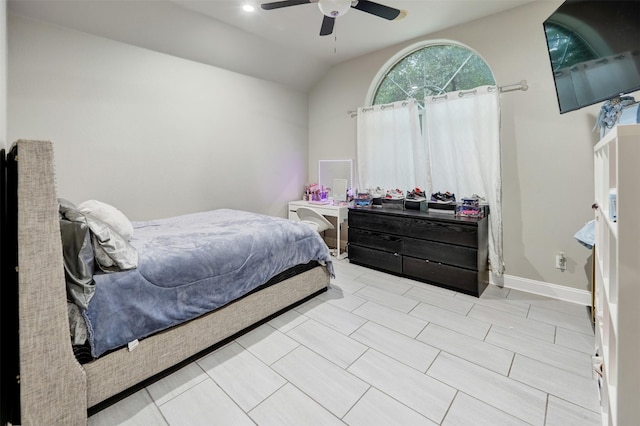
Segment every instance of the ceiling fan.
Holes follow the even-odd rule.
[[[402,12],[401,10],[389,7],[372,1],[362,0],[285,0],[261,4],[261,8],[265,10],[269,10],[298,5],[313,3],[317,3],[320,10],[324,15],[319,35],[324,36],[332,34],[336,18],[345,14],[351,8],[360,10],[388,20],[393,20],[404,15],[400,16]]]

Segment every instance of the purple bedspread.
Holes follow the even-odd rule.
[[[83,315],[87,323],[92,354],[95,358],[108,351],[213,310],[246,294],[286,269],[315,260],[326,265],[333,276],[333,269],[328,248],[317,232],[303,223],[236,210],[223,209],[152,221],[134,223],[134,234],[131,243],[139,252],[138,269],[122,272],[95,275],[96,291]]]

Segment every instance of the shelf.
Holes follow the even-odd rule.
[[[611,329],[616,332],[617,325],[617,321],[615,321],[618,317],[618,307],[615,303],[611,303],[609,299],[609,295],[605,287],[603,300],[602,301],[602,313],[604,324],[608,327],[607,331]]]
[[[602,217],[608,229],[613,235],[613,236],[617,241],[618,235],[618,223],[612,221],[609,217],[608,212],[607,210],[607,214],[603,214]]]

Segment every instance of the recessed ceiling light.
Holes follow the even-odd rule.
[[[249,4],[246,4],[242,6],[243,10],[247,12],[253,12],[255,11],[255,7],[253,5]]]

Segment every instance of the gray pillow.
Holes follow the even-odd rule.
[[[86,309],[91,298],[95,291],[95,283],[93,279],[94,269],[94,255],[91,240],[90,231],[83,214],[78,211],[72,203],[63,199],[59,199],[59,211],[60,227],[67,294],[68,298],[80,307]]]

